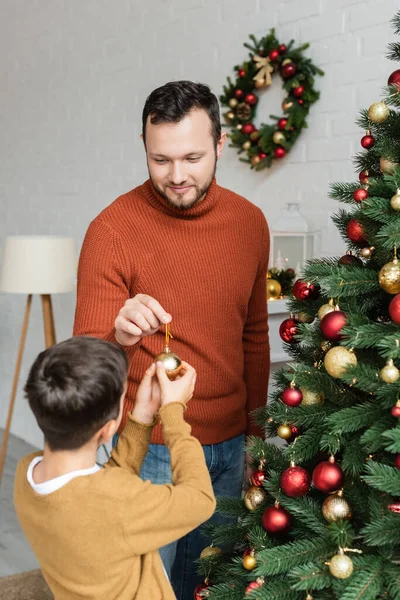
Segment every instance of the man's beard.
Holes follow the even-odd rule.
[[[163,190],[161,190],[151,177],[149,170],[149,177],[154,187],[162,198],[172,207],[183,211],[189,209],[193,207],[203,200],[207,193],[214,179],[216,171],[217,165],[217,161],[216,159],[212,174],[206,184],[200,188],[200,187],[194,185],[192,186],[196,191],[196,195],[194,199],[188,204],[180,204],[181,200],[184,198],[184,194],[180,195],[178,193],[176,201],[172,201]]]

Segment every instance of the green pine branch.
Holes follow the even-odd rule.
[[[325,560],[327,556],[331,556],[337,549],[326,539],[309,539],[292,542],[270,549],[263,550],[259,552],[257,557],[258,565],[254,572],[256,576],[261,576],[265,577],[282,573],[287,573],[288,571],[305,563],[317,561],[317,562]]]
[[[366,475],[363,476],[363,480],[369,485],[375,489],[396,496],[400,496],[400,470],[385,464],[381,464],[372,460],[366,465]]]

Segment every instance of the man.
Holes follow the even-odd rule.
[[[90,224],[82,248],[79,267],[77,304],[74,333],[94,335],[121,344],[129,357],[136,355],[130,368],[123,423],[132,407],[140,376],[163,347],[163,324],[171,323],[173,352],[194,366],[198,375],[196,393],[185,415],[194,435],[202,443],[216,496],[241,496],[244,468],[244,434],[263,434],[249,419],[249,413],[266,403],[269,371],[269,352],[266,293],[266,279],[269,251],[269,231],[262,211],[242,197],[217,185],[215,180],[216,164],[222,153],[227,136],[221,130],[218,101],[207,86],[187,81],[167,83],[151,93],[144,106],[142,135],[150,179],[116,200]],[[194,562],[209,541],[197,530],[177,542],[162,548],[160,552],[178,600],[190,599],[198,579]],[[171,480],[170,458],[157,426],[141,472],[141,477],[162,484]]]

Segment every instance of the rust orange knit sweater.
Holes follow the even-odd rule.
[[[269,347],[267,317],[266,280],[269,251],[269,237],[268,226],[261,210],[239,195],[217,185],[214,180],[204,200],[190,209],[182,210],[169,206],[148,181],[114,201],[89,226],[80,254],[74,335],[92,335],[114,341],[114,321],[125,301],[139,293],[145,293],[155,298],[172,316],[171,331],[174,337],[170,345],[172,350],[197,370],[196,390],[185,416],[192,427],[193,434],[204,445],[225,441],[244,432],[260,435],[261,431],[249,420],[249,412],[266,404],[269,372]],[[163,350],[165,334],[161,330],[154,335],[143,339],[139,344],[126,350],[130,360],[129,379],[122,428],[133,405],[138,383],[156,354]],[[159,425],[153,432],[152,443],[164,443]]]

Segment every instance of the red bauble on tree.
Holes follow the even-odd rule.
[[[244,91],[240,89],[235,89],[233,95],[234,93],[234,97],[239,100],[243,98],[244,96]]]
[[[315,487],[320,491],[326,493],[330,493],[338,490],[342,487],[343,481],[343,472],[340,466],[335,462],[333,456],[328,461],[324,461],[318,464],[315,468],[312,475],[312,480]]]
[[[359,173],[359,181],[364,185],[368,184],[369,181],[368,176],[368,171],[366,170],[364,170]]]
[[[318,285],[306,282],[299,278],[293,285],[292,292],[296,299],[302,301],[309,299],[314,300],[318,298],[320,291]]]
[[[265,530],[269,533],[274,534],[279,534],[287,532],[290,528],[292,519],[291,520],[291,516],[284,508],[280,507],[278,503],[276,503],[275,506],[267,508],[264,512],[262,518],[262,525]]]
[[[269,59],[272,61],[276,61],[279,56],[279,51],[278,49],[274,49],[270,51],[269,55]]]
[[[288,63],[282,66],[281,71],[282,77],[286,79],[292,77],[296,74],[297,69],[295,64],[291,62]]]
[[[389,314],[392,321],[398,325],[400,325],[400,294],[396,294],[398,295],[394,296],[389,305]]]
[[[364,231],[361,223],[354,218],[351,218],[347,226],[347,234],[350,240],[357,244],[362,245],[367,245],[368,243],[366,239]]]
[[[396,468],[400,469],[400,454],[397,454],[395,458],[394,465]]]
[[[368,149],[372,148],[375,142],[375,140],[373,136],[369,134],[366,134],[366,135],[362,137],[361,142],[362,147],[366,149]]]
[[[391,410],[391,413],[393,417],[400,418],[400,400],[398,400]]]
[[[303,396],[302,392],[297,388],[291,384],[291,386],[283,390],[281,397],[284,404],[291,407],[296,407],[301,403]]]
[[[277,125],[279,130],[285,130],[286,126],[287,126],[288,120],[284,118],[280,118],[282,119],[279,119]]]
[[[320,326],[323,337],[329,341],[336,342],[340,341],[343,337],[341,330],[345,325],[347,320],[346,316],[341,310],[335,310],[325,315],[322,320]]]
[[[261,470],[257,470],[252,474],[251,481],[253,485],[260,488],[265,478],[265,473]]]
[[[295,340],[294,337],[298,332],[298,326],[299,322],[297,319],[290,317],[292,318],[285,319],[281,324],[279,329],[279,333],[281,338],[284,342],[291,343],[295,343],[299,340]]]
[[[199,584],[195,587],[193,596],[194,600],[205,600],[203,599],[208,596],[204,592],[209,589],[209,585],[205,583],[200,583],[202,584]]]
[[[264,579],[260,577],[255,581],[251,582],[250,582],[246,588],[245,593],[245,595],[248,595],[252,590],[260,588],[264,583]]]
[[[368,198],[368,190],[364,188],[357,188],[353,193],[353,197],[356,202],[360,202]]]
[[[395,85],[399,91],[400,89],[400,70],[396,70],[389,76],[388,81],[388,85]]]
[[[304,88],[303,86],[299,86],[295,88],[294,88],[292,93],[296,98],[300,98],[303,94],[304,92]]]
[[[308,493],[311,483],[311,479],[307,471],[303,468],[298,466],[292,465],[281,474],[280,485],[284,493],[288,496],[293,498],[302,496]]]
[[[284,158],[286,155],[286,151],[283,147],[279,146],[277,146],[274,151],[274,156],[279,159]]]
[[[256,130],[256,127],[251,123],[244,123],[241,128],[241,132],[246,135],[250,135],[252,133]]]
[[[363,263],[361,259],[350,252],[347,253],[347,254],[343,256],[339,259],[338,264],[342,265],[363,266]]]
[[[258,99],[256,95],[252,93],[250,93],[246,95],[244,100],[245,100],[246,103],[253,106],[258,103]]]

